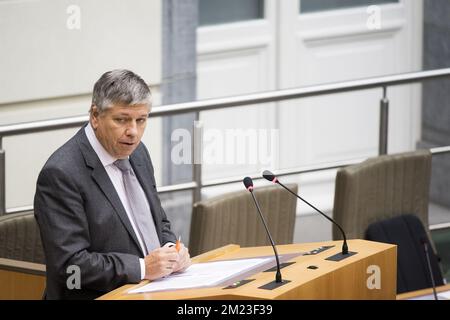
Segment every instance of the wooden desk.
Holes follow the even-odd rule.
[[[15,260],[0,258],[0,300],[14,300],[18,299],[31,300],[38,300],[42,299],[45,286],[45,269],[46,271],[45,265]]]
[[[396,299],[399,300],[405,300],[413,298],[417,298],[421,296],[429,295],[433,295],[433,289],[431,288],[426,288],[428,289],[424,289],[408,292],[407,292],[397,295]],[[437,287],[436,289],[437,293],[441,292],[448,291],[450,290],[450,283],[446,285]]]
[[[279,255],[306,252],[325,246],[334,246],[317,254],[298,256],[290,260],[296,262],[282,269],[283,279],[292,281],[274,290],[266,290],[258,288],[274,280],[274,272],[262,272],[252,275],[250,278],[255,280],[237,288],[223,290],[223,286],[148,293],[128,294],[129,290],[145,285],[149,281],[143,281],[139,284],[126,285],[98,298],[102,300],[135,299],[143,300],[148,299],[251,299],[395,299],[396,285],[397,248],[395,245],[361,240],[348,240],[349,251],[356,251],[358,253],[338,262],[326,260],[324,259],[341,252],[342,241],[334,241],[285,245],[277,246]],[[260,247],[241,248],[236,245],[229,245],[193,258],[193,262],[202,262],[268,256],[273,254],[272,246]],[[380,269],[381,289],[369,289],[367,284],[369,276],[368,267],[375,265]],[[317,269],[308,269],[312,265],[317,266]]]

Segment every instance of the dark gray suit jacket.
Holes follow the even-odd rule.
[[[46,299],[93,299],[126,283],[136,283],[140,281],[140,269],[139,258],[144,256],[122,203],[105,169],[88,141],[83,127],[78,133],[54,153],[45,164],[38,178],[34,204],[35,215],[39,225],[46,258],[47,273],[46,292]],[[145,146],[141,143],[130,157],[130,161],[149,202],[161,244],[177,241],[170,229],[170,225],[157,194],[153,168],[149,154]],[[68,268],[72,265],[79,266],[81,273],[81,289],[69,289],[67,285],[68,278],[74,275],[74,271]],[[72,277],[69,282],[74,283]]]

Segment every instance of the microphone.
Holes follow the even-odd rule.
[[[348,253],[348,247],[345,233],[339,224],[318,209],[307,201],[292,191],[279,181],[273,173],[267,170],[265,170],[262,176],[267,180],[280,185],[290,193],[295,196],[301,200],[309,206],[318,212],[327,219],[331,222],[338,227],[342,234],[344,240],[342,248],[342,255],[347,255]]]
[[[261,212],[261,210],[257,201],[253,193],[253,182],[251,178],[246,176],[243,180],[243,182],[245,187],[251,194],[255,204],[260,217],[262,221],[272,246],[275,255],[277,267],[276,275],[275,280],[276,283],[283,283],[282,279],[278,254],[272,237],[270,233],[265,220]]]
[[[428,244],[427,240],[423,237],[422,236],[420,240],[424,248],[425,253],[427,262],[428,270],[430,275],[433,291],[434,296],[435,300],[438,300],[438,296],[437,295],[435,282],[433,272],[431,266],[430,257],[429,255]]]

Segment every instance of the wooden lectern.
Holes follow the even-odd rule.
[[[259,288],[275,280],[275,271],[256,273],[239,280],[254,279],[249,282],[241,281],[242,285],[237,285],[229,289],[227,283],[220,286],[148,293],[131,294],[127,292],[149,282],[145,280],[138,284],[123,286],[100,297],[99,299],[106,300],[139,299],[140,300],[171,299],[203,299],[207,300],[218,299],[366,299],[396,299],[397,248],[395,245],[362,240],[348,240],[349,253],[356,253],[348,256],[341,260],[335,261],[326,259],[338,255],[341,251],[342,241],[335,241],[282,245],[277,246],[278,254],[282,256],[296,256],[286,262],[287,266],[281,269],[283,280],[291,281],[273,290]],[[268,256],[273,255],[272,246],[242,248],[237,245],[229,245],[197,256],[192,259],[194,263]]]

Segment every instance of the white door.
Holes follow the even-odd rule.
[[[329,7],[318,8],[314,0],[253,1],[247,0],[247,4],[264,3],[263,18],[198,27],[198,99],[202,99],[325,83],[419,70],[421,66],[421,28],[422,1],[396,0],[381,0],[377,6],[369,9],[364,0],[335,1],[321,1]],[[298,167],[325,162],[376,155],[378,150],[379,102],[382,94],[381,90],[375,89],[351,93],[339,94],[281,102],[266,108],[259,106],[246,107],[202,113],[205,130],[212,128],[223,130],[227,128],[278,129],[280,157],[270,166],[272,170]],[[389,152],[413,149],[420,132],[420,93],[414,85],[387,89],[390,101],[389,130]],[[335,170],[305,175],[295,181],[301,183],[300,191],[326,212],[332,209]],[[260,172],[262,168],[269,168],[262,163],[243,165],[204,165],[203,176],[206,180],[226,176],[237,176]],[[210,131],[210,142],[217,142],[217,132]],[[341,8],[346,3],[361,5]],[[309,208],[301,207],[301,213],[310,212]],[[230,7],[240,1],[227,1]]]
[[[396,2],[369,7],[365,6],[337,8],[338,1],[321,1],[330,5],[327,9],[308,12],[308,8],[317,6],[317,2],[312,0],[280,0],[280,27],[279,88],[304,86],[421,70],[421,1],[400,0]],[[373,89],[297,100],[280,103],[278,111],[280,131],[281,168],[288,168],[347,159],[375,156],[378,151],[379,113],[379,102],[382,95],[382,89]],[[414,149],[419,133],[420,124],[419,93],[416,86],[388,88],[388,97],[390,102],[388,153]],[[327,211],[332,210],[335,170],[310,175],[302,182],[302,188],[314,202]],[[310,208],[304,207],[301,212],[309,212]],[[363,3],[368,1],[345,1]]]
[[[201,9],[209,10],[200,14],[200,24],[197,34],[197,63],[198,89],[197,96],[199,100],[204,99],[267,91],[276,89],[276,1],[270,0],[222,1],[200,0]],[[267,161],[264,157],[259,157],[258,153],[266,153],[267,146],[258,146],[259,142],[264,145],[276,124],[275,111],[275,103],[248,107],[240,107],[201,113],[204,137],[203,146],[203,179],[208,180],[231,176],[243,176],[260,171]],[[270,166],[279,165],[271,162]]]

